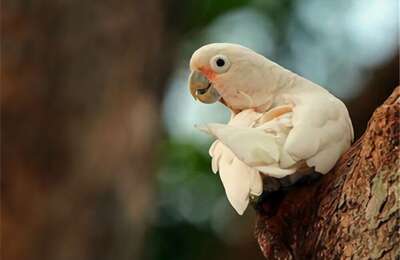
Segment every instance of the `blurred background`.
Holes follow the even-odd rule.
[[[229,113],[220,105],[206,105],[194,102],[187,89],[188,63],[192,52],[204,44],[214,42],[232,42],[247,46],[285,67],[327,88],[346,103],[350,111],[357,138],[362,134],[373,111],[392,91],[398,83],[399,64],[398,21],[399,6],[396,0],[223,0],[185,1],[139,0],[95,1],[61,0],[3,0],[1,14],[1,207],[1,254],[3,260],[42,259],[62,260],[77,259],[175,259],[263,259],[253,235],[255,215],[250,207],[243,217],[238,216],[228,203],[218,175],[212,175],[207,151],[212,140],[194,129],[194,123],[211,122],[226,122]]]

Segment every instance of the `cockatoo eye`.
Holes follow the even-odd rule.
[[[229,59],[226,56],[222,55],[216,55],[211,59],[210,64],[211,68],[217,73],[223,73],[227,71],[229,69],[230,65]]]

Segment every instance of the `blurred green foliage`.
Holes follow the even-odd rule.
[[[145,252],[147,259],[212,259],[224,244],[218,237],[212,229],[212,221],[215,205],[219,198],[224,198],[223,189],[219,181],[219,177],[211,173],[209,158],[206,147],[202,147],[194,144],[184,143],[173,140],[167,140],[160,146],[159,155],[159,167],[157,179],[157,206],[151,229],[148,234]]]
[[[249,0],[206,0],[202,1],[196,0],[183,1],[175,0],[168,3],[169,12],[168,21],[179,33],[188,33],[188,32],[200,30],[209,24],[213,20],[217,17],[224,13],[233,9],[242,7],[247,5],[252,2]]]

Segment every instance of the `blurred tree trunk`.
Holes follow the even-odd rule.
[[[398,52],[392,58],[381,64],[369,68],[365,68],[363,74],[366,77],[362,92],[356,97],[351,100],[347,100],[346,105],[350,112],[356,139],[358,139],[365,132],[369,119],[376,108],[383,103],[388,96],[392,93],[396,85],[399,84],[399,70],[400,72],[399,63],[400,57]]]
[[[160,0],[132,1],[128,0],[110,1],[47,0],[33,1],[4,0],[2,8],[2,91],[1,104],[2,122],[1,181],[2,259],[134,259],[140,249],[152,194],[151,186],[153,165],[152,161],[153,147],[160,133],[159,99],[169,65],[169,61],[162,9]]]
[[[265,199],[258,205],[256,231],[256,237],[264,255],[268,259],[398,259],[400,255],[400,236],[399,232],[400,208],[399,144],[400,132],[400,87],[397,87],[391,96],[374,113],[364,134],[341,159],[332,171],[316,182],[302,185],[287,192],[266,195]]]

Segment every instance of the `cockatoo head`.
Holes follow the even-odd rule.
[[[214,43],[202,47],[194,52],[190,61],[191,74],[189,80],[190,91],[194,98],[199,100],[204,103],[213,103],[219,101],[234,110],[240,110],[264,106],[268,102],[276,87],[273,68],[270,66],[271,62],[261,55],[245,47],[236,44],[218,43]]]

